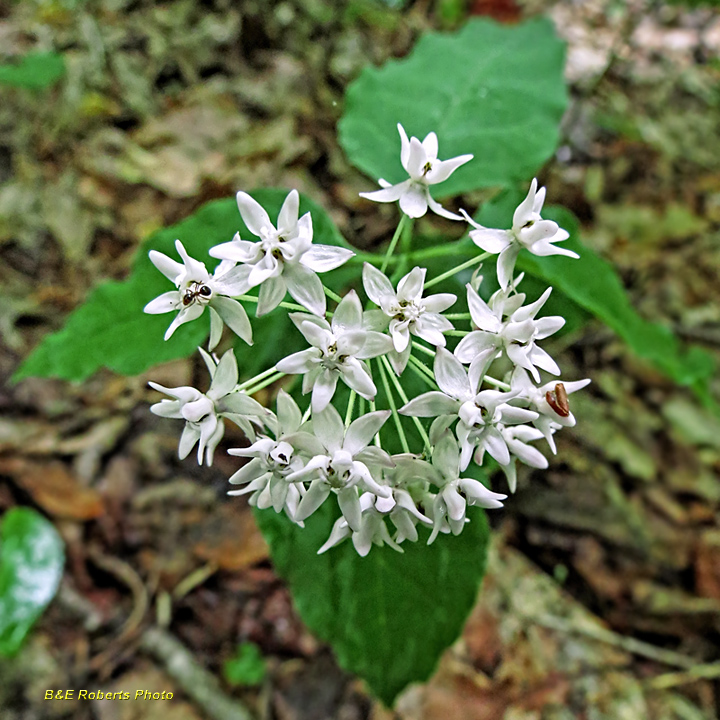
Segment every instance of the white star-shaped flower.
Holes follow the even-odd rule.
[[[556,246],[555,243],[562,242],[569,238],[569,233],[550,220],[543,220],[540,215],[545,197],[545,188],[537,189],[537,180],[533,179],[528,194],[515,210],[511,230],[506,230],[487,228],[475,222],[465,211],[461,211],[466,220],[475,228],[468,233],[473,242],[486,252],[499,255],[497,263],[497,272],[500,285],[503,289],[507,287],[512,277],[517,257],[521,248],[525,248],[537,256],[562,255],[576,259],[580,257],[573,251]]]
[[[175,247],[182,260],[182,264],[155,250],[150,250],[149,257],[154,266],[176,285],[176,290],[164,293],[151,301],[144,307],[144,313],[159,314],[180,310],[166,331],[164,339],[168,340],[179,326],[196,319],[203,314],[205,307],[209,307],[211,322],[209,349],[214,349],[220,339],[223,322],[248,344],[252,345],[252,329],[246,312],[242,305],[230,296],[243,294],[245,284],[234,261],[225,260],[219,264],[212,275],[207,271],[205,264],[190,257],[180,240],[176,240]]]
[[[363,325],[363,313],[359,298],[354,291],[350,291],[338,305],[330,323],[320,317],[291,312],[290,317],[312,347],[293,354],[281,360],[276,366],[280,372],[292,374],[303,374],[303,394],[312,391],[312,411],[317,414],[328,405],[334,394],[339,379],[367,400],[374,399],[377,389],[363,360],[385,354],[392,350],[392,341],[388,336],[376,331],[365,329]]]
[[[567,396],[587,386],[592,381],[588,379],[566,382],[561,382],[556,379],[538,387],[533,384],[524,368],[516,367],[512,374],[511,383],[512,389],[518,393],[517,402],[526,401],[530,407],[540,415],[532,422],[545,438],[554,455],[557,451],[553,435],[554,430],[558,427],[572,427],[577,423],[569,407]]]
[[[440,314],[451,306],[457,299],[454,294],[444,293],[422,297],[426,268],[416,267],[400,280],[395,291],[386,275],[366,262],[363,269],[363,282],[366,293],[370,300],[375,303],[389,320],[389,331],[395,350],[388,355],[396,373],[400,375],[406,367],[410,353],[410,334],[415,335],[436,346],[445,346],[446,342],[442,333],[453,329],[452,323]]]
[[[256,401],[243,393],[235,391],[238,380],[238,370],[233,351],[228,350],[217,365],[207,353],[203,355],[210,370],[212,381],[206,394],[192,387],[167,388],[157,383],[148,382],[152,388],[171,397],[151,406],[150,411],[161,417],[182,419],[186,422],[179,444],[179,458],[185,459],[197,442],[198,446],[198,463],[202,463],[204,455],[208,466],[212,464],[214,452],[224,433],[223,417],[227,417],[240,426],[252,441],[256,438],[251,422],[260,425],[267,414],[266,409]]]
[[[552,374],[558,375],[560,370],[557,364],[547,352],[536,345],[535,341],[543,339],[557,332],[566,322],[561,316],[551,316],[535,319],[536,315],[548,299],[552,288],[548,288],[537,301],[523,307],[524,294],[509,294],[509,290],[499,290],[490,300],[490,304],[485,303],[469,283],[466,294],[473,324],[479,329],[471,332],[462,339],[456,348],[455,355],[461,362],[484,365],[495,358],[500,352],[504,352],[514,365],[526,368],[539,382],[538,367]]]
[[[430,194],[430,186],[444,181],[459,167],[472,159],[474,155],[468,154],[442,161],[438,160],[438,139],[434,132],[429,133],[422,142],[416,136],[409,139],[402,125],[398,123],[397,127],[401,138],[401,164],[410,177],[403,182],[393,185],[380,178],[379,183],[383,189],[374,192],[360,193],[361,197],[378,202],[390,202],[399,201],[401,211],[411,218],[419,218],[426,214],[428,207],[437,214],[452,220],[461,220],[462,217],[443,208]]]
[[[258,316],[268,313],[284,299],[286,292],[311,312],[321,316],[325,314],[326,301],[322,283],[317,274],[337,268],[355,254],[349,249],[312,243],[313,235],[312,219],[309,212],[299,217],[299,196],[297,190],[292,190],[285,199],[278,217],[277,227],[273,224],[264,208],[248,194],[242,191],[237,193],[237,202],[242,219],[252,234],[260,238],[259,242],[243,241],[237,233],[232,241],[213,247],[210,251],[211,256],[241,263],[238,274],[245,282],[244,292],[253,287],[260,286],[257,309]]]
[[[346,429],[338,412],[331,404],[322,411],[312,415],[313,434],[324,446],[324,452],[311,458],[304,468],[289,475],[288,480],[292,482],[303,482],[310,479],[310,485],[299,504],[295,517],[301,521],[310,516],[332,492],[336,492],[338,504],[351,529],[359,531],[362,512],[359,491],[386,498],[391,496],[391,489],[382,483],[382,467],[392,467],[390,456],[378,447],[367,447],[390,415],[390,411],[374,411],[355,419]]]

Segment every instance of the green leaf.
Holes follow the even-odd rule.
[[[63,329],[46,337],[27,359],[12,379],[16,381],[29,376],[56,377],[72,380],[83,380],[103,366],[127,376],[138,374],[157,364],[189,355],[205,340],[209,331],[208,314],[179,328],[170,340],[164,342],[163,335],[174,314],[150,315],[143,313],[144,305],[158,295],[172,289],[172,285],[150,262],[147,251],[154,249],[176,258],[174,240],[180,239],[190,254],[205,262],[210,270],[219,262],[207,254],[210,247],[230,240],[238,230],[243,238],[251,238],[241,219],[234,198],[209,203],[181,223],[158,231],[143,244],[129,278],[122,282],[108,282],[95,289],[84,304],[72,313]],[[248,374],[262,362],[274,362],[287,352],[278,337],[296,338],[288,331],[292,326],[285,311],[279,309],[265,318],[252,319],[256,344],[251,348],[241,341],[237,345],[236,352],[242,373]],[[300,211],[312,213],[315,243],[348,246],[327,214],[313,202],[301,196]],[[267,209],[271,217],[275,218],[287,194],[286,190],[259,190],[252,196]]]
[[[18,651],[26,635],[55,595],[63,572],[64,552],[62,540],[52,524],[36,511],[25,507],[16,507],[6,513],[0,526],[0,654],[11,657]]]
[[[0,63],[0,84],[35,90],[41,90],[53,85],[65,75],[65,67],[63,57],[56,53],[49,52],[45,53],[29,53],[21,58],[19,62]]]
[[[256,686],[261,684],[267,673],[266,663],[258,646],[250,642],[244,642],[238,646],[235,656],[223,664],[223,675],[228,683],[234,686]]]
[[[530,273],[556,288],[575,303],[602,321],[622,338],[637,356],[647,360],[680,385],[692,386],[701,397],[708,399],[708,381],[715,371],[715,361],[710,354],[696,346],[684,347],[669,327],[645,320],[634,310],[622,283],[613,266],[579,241],[578,221],[570,211],[559,207],[546,207],[542,216],[554,220],[571,234],[562,247],[576,251],[581,256],[578,260],[559,256],[539,257],[524,251],[520,254],[517,267]],[[522,196],[513,192],[508,192],[482,208],[477,221],[489,227],[507,228],[511,226],[512,213]]]
[[[553,152],[558,141],[558,126],[568,101],[563,77],[564,45],[555,35],[551,22],[540,18],[515,26],[500,25],[484,18],[470,21],[458,34],[430,33],[421,38],[407,59],[390,61],[380,68],[367,67],[347,91],[345,114],[339,124],[339,140],[351,162],[374,179],[384,178],[393,183],[407,179],[400,162],[400,139],[395,125],[400,122],[409,134],[422,138],[432,130],[438,134],[441,160],[471,152],[475,157],[436,188],[438,196],[448,196],[488,186],[508,186],[535,173]]]
[[[400,554],[387,547],[374,547],[366,558],[359,557],[349,540],[321,555],[315,553],[329,535],[335,518],[330,503],[326,503],[300,528],[271,510],[256,512],[256,518],[269,545],[275,567],[290,587],[296,607],[304,622],[318,637],[332,645],[341,666],[363,678],[373,692],[388,706],[408,683],[426,680],[434,670],[440,655],[458,636],[475,601],[485,569],[489,530],[484,513],[480,509],[470,508],[471,521],[457,537],[440,535],[432,545],[426,547],[428,533],[422,531],[418,543],[403,543],[404,553]]]

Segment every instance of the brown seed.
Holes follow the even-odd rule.
[[[545,398],[548,404],[560,417],[569,417],[570,411],[567,394],[563,384],[561,383],[557,383],[553,391],[546,392]]]

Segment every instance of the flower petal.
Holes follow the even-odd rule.
[[[217,400],[228,394],[235,389],[238,382],[238,371],[237,362],[232,349],[229,349],[222,357],[219,363],[207,394],[212,400]]]
[[[280,372],[291,374],[301,374],[309,372],[316,364],[312,362],[320,357],[320,352],[315,346],[307,349],[294,353],[280,360],[276,365],[276,369]]]
[[[376,411],[368,413],[353,421],[347,429],[342,447],[354,456],[369,444],[386,421],[392,412],[388,411]]]
[[[381,189],[376,191],[359,193],[360,196],[375,202],[393,202],[399,200],[407,190],[412,180],[406,180],[404,182]]]
[[[428,192],[427,197],[427,201],[428,205],[433,212],[438,215],[447,218],[447,219],[461,221],[463,217],[446,209],[438,202]]]
[[[166,255],[155,250],[149,251],[149,258],[155,267],[170,280],[175,283],[178,277],[182,275],[185,270],[184,266]]]
[[[402,415],[419,417],[434,417],[440,415],[449,415],[456,414],[459,406],[459,402],[441,392],[435,391],[430,391],[414,398],[397,411]]]
[[[396,295],[392,285],[386,275],[366,261],[363,266],[362,278],[365,291],[369,299],[378,306],[381,307],[386,303],[395,299]]]
[[[338,305],[333,316],[331,323],[332,330],[336,334],[352,330],[359,330],[362,326],[362,306],[356,292],[352,290],[346,294]]]
[[[262,237],[264,232],[270,232],[275,229],[267,213],[258,202],[245,192],[239,191],[236,196],[238,207],[242,218],[245,224],[252,234],[258,237]]]
[[[436,184],[444,181],[458,168],[473,159],[473,154],[466,154],[442,161],[437,161],[432,164],[432,169],[425,175],[426,179],[429,184]]]
[[[181,304],[181,294],[177,291],[169,291],[155,298],[145,305],[143,312],[150,314],[163,314],[177,309]]]
[[[246,312],[244,308],[238,301],[222,296],[217,296],[210,302],[229,328],[249,345],[253,345],[252,333],[252,329]]]
[[[357,359],[350,356],[341,367],[342,379],[352,389],[367,400],[373,400],[378,391],[364,365]]]
[[[312,426],[314,435],[321,440],[323,444],[332,455],[342,448],[345,429],[342,419],[334,406],[328,405],[321,411],[315,412],[313,409]]]
[[[300,263],[314,272],[322,273],[336,269],[356,254],[352,250],[344,248],[326,245],[313,245],[300,257]]]
[[[256,317],[260,317],[272,311],[284,300],[287,290],[287,286],[283,276],[268,277],[260,286],[258,297],[258,302],[256,308]]]
[[[337,385],[338,377],[338,373],[325,369],[315,381],[312,391],[312,396],[311,401],[313,414],[319,413],[327,407],[332,399]]]
[[[428,206],[428,192],[426,187],[415,184],[410,184],[402,194],[399,199],[400,207],[403,213],[412,218],[419,218],[426,214]]]
[[[287,196],[281,208],[278,218],[278,224],[277,228],[279,233],[290,233],[294,231],[298,222],[299,212],[299,195],[297,190],[293,189]]]
[[[180,311],[173,320],[164,335],[164,340],[168,340],[179,326],[196,319],[202,315],[204,308],[202,305],[195,303],[191,305],[180,310]]]
[[[290,295],[312,313],[319,316],[324,316],[326,311],[326,300],[322,282],[314,271],[300,264],[286,265],[284,275]]]
[[[410,301],[417,300],[421,297],[427,269],[419,267],[414,267],[411,271],[400,280],[397,287],[397,297],[399,301]]]

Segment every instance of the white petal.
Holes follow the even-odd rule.
[[[458,359],[451,353],[443,348],[438,348],[434,364],[434,373],[439,387],[445,394],[460,400],[469,400],[472,394],[466,370]]]
[[[181,310],[171,323],[164,336],[165,341],[169,339],[180,325],[193,321],[202,315],[204,308],[202,305],[195,303]]]
[[[263,231],[267,232],[275,229],[267,213],[258,202],[245,192],[239,191],[236,197],[239,210],[245,224],[252,234],[258,237],[262,237]]]
[[[229,328],[249,345],[253,344],[252,335],[252,329],[246,312],[244,308],[238,301],[222,296],[217,296],[210,302]]]
[[[256,317],[260,317],[274,310],[284,300],[287,289],[285,279],[281,276],[267,278],[260,286],[258,297],[258,302],[256,308]]]
[[[431,210],[436,214],[451,220],[461,221],[463,217],[446,209],[431,196],[429,192],[427,194],[427,203]]]
[[[144,307],[143,312],[150,314],[161,314],[175,310],[181,305],[181,294],[177,291],[170,291],[160,295],[152,300]]]
[[[510,244],[511,240],[511,234],[506,230],[486,228],[471,230],[469,235],[474,244],[475,244],[487,253],[498,254]]]
[[[336,269],[342,265],[355,255],[354,251],[344,248],[326,245],[313,245],[300,257],[300,263],[315,272],[322,273]]]
[[[421,297],[426,273],[426,268],[416,267],[399,281],[397,288],[397,298],[401,301],[410,301],[417,300]]]
[[[385,303],[395,299],[395,292],[392,285],[386,275],[374,267],[370,264],[366,262],[363,266],[363,271],[362,276],[364,289],[369,299],[374,303],[380,307]]]
[[[351,423],[346,432],[343,444],[343,449],[347,450],[353,456],[368,445],[372,440],[391,414],[390,410],[386,411],[377,411],[365,414]]]
[[[320,439],[329,452],[333,454],[341,449],[345,430],[342,419],[334,406],[329,405],[321,411],[313,412],[312,422],[313,434]]]
[[[295,515],[295,519],[299,521],[305,520],[319,508],[328,496],[330,492],[329,486],[323,480],[316,480],[311,483],[307,492],[300,502]]]
[[[497,346],[498,337],[495,334],[482,331],[474,331],[462,338],[455,350],[455,355],[461,363],[471,363],[477,356],[481,354],[485,357],[490,350],[494,350]]]
[[[389,336],[373,331],[364,331],[365,341],[361,349],[354,354],[359,359],[367,359],[383,355],[389,352],[393,349],[393,342]]]
[[[404,371],[408,363],[412,347],[409,343],[403,352],[399,353],[394,350],[387,354],[388,359],[396,375],[400,376]]]
[[[418,218],[426,215],[428,204],[428,192],[426,187],[413,184],[408,186],[400,197],[399,202],[401,210],[407,215],[412,218]]]
[[[407,134],[403,126],[398,122],[397,127],[401,140],[401,163],[404,169],[406,169],[409,157],[410,149],[410,142],[408,138]]]
[[[362,326],[362,306],[356,292],[352,290],[346,294],[338,305],[332,318],[331,325],[333,332],[337,334],[341,332],[352,330],[359,330]]]
[[[182,275],[185,270],[184,266],[166,255],[152,249],[149,253],[149,258],[155,267],[170,280],[175,283],[178,277]]]
[[[284,274],[289,292],[292,297],[315,315],[324,316],[326,311],[326,300],[322,282],[315,272],[302,265],[286,265]]]
[[[356,359],[351,357],[346,360],[341,369],[343,380],[350,388],[355,390],[361,396],[369,400],[375,397],[377,390],[370,376],[362,363]]]
[[[216,400],[221,398],[234,390],[238,382],[238,371],[237,362],[232,349],[229,349],[222,357],[218,365],[209,390],[207,394],[211,399]]]
[[[457,296],[451,293],[437,293],[439,294],[430,295],[423,299],[423,304],[428,313],[440,313],[446,310],[456,302]]]
[[[513,219],[513,229],[516,230],[521,228],[529,221],[533,219],[534,206],[537,187],[537,180],[533,179],[527,195],[523,201],[519,204],[514,212]]]
[[[411,180],[406,180],[404,182],[381,189],[376,191],[359,193],[360,196],[366,199],[377,202],[393,202],[399,200],[410,186]]]
[[[428,159],[436,159],[438,154],[438,141],[437,136],[435,132],[429,132],[421,143]]]
[[[316,348],[312,347],[295,353],[280,360],[276,365],[278,371],[289,374],[300,374],[308,372],[316,365],[312,362],[320,357],[320,351]]]
[[[441,415],[449,415],[456,414],[459,406],[459,402],[441,392],[436,391],[432,391],[420,395],[414,398],[404,406],[397,411],[403,415],[419,417],[433,417]]]
[[[511,243],[502,251],[498,257],[497,264],[497,275],[500,286],[504,291],[511,283],[516,260],[519,252],[519,248],[516,243]]]
[[[359,500],[358,492],[356,487],[351,487],[340,490],[337,495],[338,506],[349,527],[356,532],[360,530],[361,526],[361,508]]]
[[[421,142],[413,136],[410,140],[410,148],[407,163],[405,169],[413,180],[418,180],[423,177],[424,167],[427,161],[427,155]]]
[[[268,253],[259,261],[252,266],[248,279],[248,283],[250,287],[254,287],[262,283],[271,276],[278,275],[280,271],[278,265],[278,261],[273,255]]]
[[[487,451],[496,461],[502,465],[507,465],[510,461],[510,456],[508,448],[505,441],[497,430],[491,428],[485,432],[483,439],[483,444]]]
[[[297,431],[301,424],[302,416],[300,411],[295,401],[285,390],[281,389],[278,394],[276,402],[277,406],[277,415],[279,426],[279,432],[280,436]]]
[[[202,282],[208,281],[209,277],[206,267],[203,263],[189,256],[180,240],[176,240],[175,243],[176,250],[183,260],[186,279],[191,279]]]
[[[218,314],[212,307],[209,307],[210,323],[210,335],[208,343],[208,350],[213,351],[221,340],[223,328],[222,318]]]
[[[278,218],[278,231],[282,233],[291,233],[295,228],[298,222],[299,212],[299,197],[297,189],[293,189],[287,196],[281,208]]]
[[[504,494],[496,493],[490,490],[477,480],[464,478],[459,481],[459,487],[467,496],[470,504],[490,509],[494,509],[502,507],[502,501],[508,497]]]
[[[216,268],[217,278],[214,274],[212,284],[214,289],[217,293],[229,296],[237,296],[246,293],[250,286],[248,278],[253,266],[245,265],[239,265],[219,275]]]
[[[426,174],[426,179],[429,184],[436,184],[445,180],[458,168],[473,159],[472,153],[459,156],[443,161],[437,161],[432,164],[432,169]]]
[[[316,380],[313,387],[311,401],[313,414],[320,412],[328,406],[334,394],[337,385],[338,377],[338,373],[327,370],[322,371]]]

